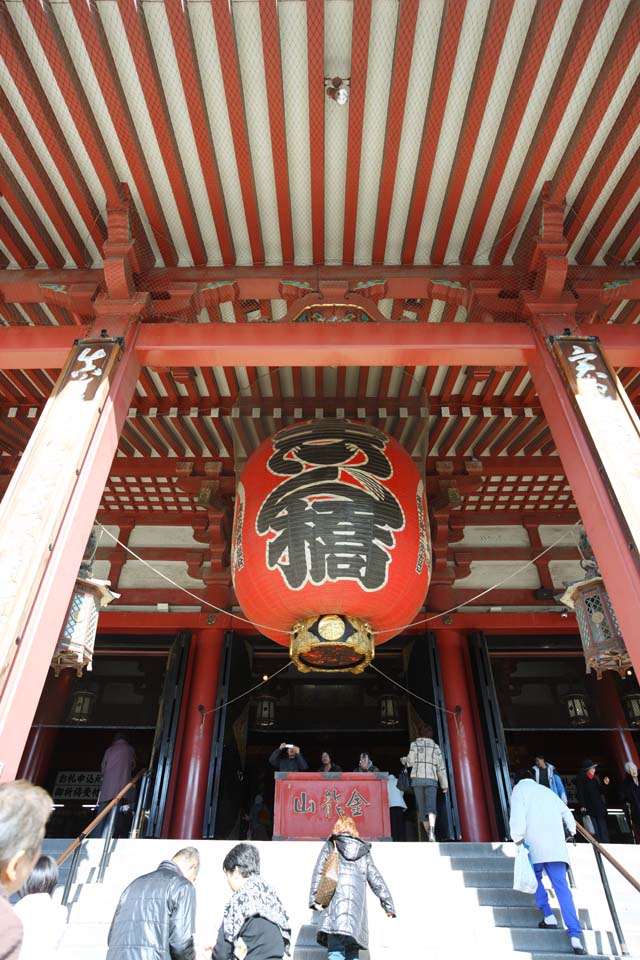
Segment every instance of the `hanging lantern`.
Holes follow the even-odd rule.
[[[365,423],[341,420],[313,420],[281,430],[258,448],[245,465],[237,487],[231,561],[235,592],[244,613],[269,638],[290,646],[291,657],[301,670],[362,672],[374,655],[374,645],[389,639],[409,624],[422,605],[429,582],[431,560],[424,483],[411,457],[392,437]]]
[[[589,724],[590,720],[590,715],[585,694],[579,691],[575,691],[567,694],[562,697],[566,705],[569,719],[569,723],[573,726],[581,726]]]
[[[91,670],[98,621],[99,609],[105,606],[120,595],[110,591],[107,580],[77,579],[65,623],[53,656],[52,665],[56,678],[65,667],[75,669],[79,678],[85,668]]]
[[[575,611],[584,653],[587,674],[593,669],[599,679],[605,670],[616,670],[623,677],[631,664],[610,599],[600,576],[596,576],[569,586],[561,598],[561,602]]]
[[[96,693],[89,690],[77,690],[74,694],[68,717],[69,721],[76,723],[86,723],[90,718],[94,708],[97,696]]]
[[[640,727],[640,692],[635,692],[637,693],[628,694],[622,697],[622,700],[629,725],[635,727]]]
[[[399,702],[397,697],[393,695],[386,695],[381,697],[379,702],[380,720],[380,724],[384,726],[398,726],[400,722],[400,715]]]
[[[256,715],[255,720],[256,726],[263,728],[272,728],[275,724],[275,707],[276,701],[274,697],[266,696],[262,696],[256,699]]]

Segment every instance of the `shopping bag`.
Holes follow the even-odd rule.
[[[518,847],[514,865],[514,873],[513,888],[522,892],[531,894],[535,893],[538,885],[534,870],[529,857],[529,853],[527,847],[522,843]]]
[[[585,830],[587,830],[590,834],[594,835],[594,825],[591,816],[585,814],[582,818],[582,824]]]

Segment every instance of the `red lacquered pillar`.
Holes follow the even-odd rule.
[[[608,726],[620,728],[628,726],[628,722],[622,705],[619,698],[614,676],[611,671],[606,671],[600,680],[594,680],[592,689],[596,692],[597,703],[602,718]],[[621,780],[625,775],[624,763],[631,761],[640,768],[640,760],[631,734],[628,730],[614,729],[607,735],[608,745],[615,762],[618,775]]]
[[[215,714],[211,712],[216,705],[219,673],[225,630],[213,628],[195,632],[191,641],[189,690],[185,691],[181,721],[183,732],[179,749],[169,833],[171,837],[182,839],[201,839]],[[204,713],[198,709],[200,704],[204,709]]]
[[[33,726],[30,731],[17,775],[17,779],[25,779],[39,785],[43,785],[50,765],[51,754],[59,733],[59,728],[48,724],[57,724],[62,721],[70,688],[76,675],[73,669],[64,669],[57,678],[50,672],[41,697]],[[47,724],[47,726],[41,726],[37,724]]]
[[[451,629],[437,631],[438,649],[446,706],[449,711],[460,705],[461,713],[457,718],[448,713],[447,717],[462,837],[464,841],[478,842],[491,840],[490,819],[487,807],[484,788],[484,772],[473,722],[475,694],[467,666],[467,638],[464,631]]]

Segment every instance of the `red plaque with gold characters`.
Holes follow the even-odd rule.
[[[340,817],[352,817],[360,835],[365,840],[391,840],[387,777],[386,773],[285,773],[275,773],[274,833],[272,839],[322,839],[329,835],[336,820]]]
[[[243,611],[267,637],[291,646],[292,657],[301,669],[361,670],[371,661],[374,646],[400,632],[421,608],[428,587],[431,561],[424,482],[415,463],[395,439],[365,423],[343,420],[311,420],[282,430],[264,442],[248,461],[238,482],[233,535],[232,568],[235,591]]]

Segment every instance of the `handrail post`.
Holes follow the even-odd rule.
[[[600,851],[594,844],[593,848],[605,894],[611,915],[615,931],[620,944],[621,952],[623,956],[629,956],[629,953],[616,910],[608,880]]]
[[[109,848],[112,838],[115,823],[115,819],[118,809],[118,804],[114,804],[110,812],[107,824],[104,846],[96,880],[97,883],[102,883],[106,869]]]
[[[141,822],[144,814],[150,780],[150,771],[147,771],[143,776],[130,832],[129,837],[133,839],[138,837]]]
[[[78,862],[84,839],[84,834],[80,834],[79,838],[79,842],[74,851],[68,874],[66,879],[61,902],[63,906],[67,905],[72,885],[74,880]]]

